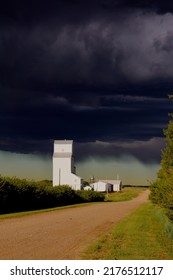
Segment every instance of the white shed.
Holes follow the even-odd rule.
[[[72,189],[76,190],[80,190],[82,186],[82,179],[78,176],[76,174],[76,169],[74,165],[73,150],[73,141],[71,140],[55,140],[54,143],[53,165],[53,186],[62,185],[69,185]]]
[[[121,191],[122,187],[122,183],[121,180],[98,180],[100,181],[91,184],[91,185],[95,191],[104,192],[108,191],[110,192],[117,191]]]
[[[86,185],[88,186],[84,186],[83,189],[86,190],[93,190],[92,186]]]
[[[117,192],[115,191],[121,191],[122,187],[122,181],[120,180],[103,180],[103,181],[113,185],[113,191]]]

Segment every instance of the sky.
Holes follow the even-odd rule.
[[[86,1],[78,0],[24,0],[7,0],[1,3],[0,16],[0,174],[4,176],[14,176],[31,179],[52,179],[52,164],[53,144],[54,140],[73,139],[74,143],[75,158],[78,175],[87,180],[93,175],[99,179],[109,178],[114,179],[118,177],[126,184],[146,184],[155,179],[160,166],[161,152],[165,145],[163,131],[166,127],[169,119],[168,113],[172,111],[172,105],[168,97],[173,88],[173,5],[171,1],[90,0]]]

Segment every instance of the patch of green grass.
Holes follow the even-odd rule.
[[[116,226],[114,230],[105,234],[99,241],[93,244],[89,247],[83,253],[81,257],[83,259],[101,259],[106,260],[110,259],[127,260],[166,260],[173,259],[173,241],[172,237],[168,236],[166,229],[173,230],[173,225],[168,220],[163,211],[157,208],[150,203],[146,203],[141,206]]]
[[[130,200],[138,196],[140,192],[141,192],[147,189],[148,188],[140,187],[125,187],[127,188],[123,188],[121,192],[117,192],[109,193],[107,198],[107,194],[105,200],[107,201],[114,202],[125,201]]]

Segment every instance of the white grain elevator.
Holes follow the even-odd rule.
[[[82,179],[78,176],[76,174],[76,169],[74,164],[73,149],[73,140],[55,140],[54,143],[53,164],[53,186],[64,185],[69,185],[72,189],[76,190],[80,190],[82,187]]]

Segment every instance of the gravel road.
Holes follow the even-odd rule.
[[[84,248],[97,239],[107,230],[113,226],[142,204],[147,201],[149,192],[148,190],[142,192],[138,197],[130,201],[122,202],[111,202],[86,205],[81,207],[69,208],[55,211],[36,214],[16,218],[0,219],[0,259],[3,260],[54,260],[71,260],[80,259],[80,254]]]

